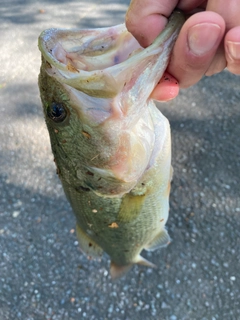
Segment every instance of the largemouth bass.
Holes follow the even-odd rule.
[[[152,267],[156,266],[139,255],[143,249],[151,251],[168,244],[170,239],[165,227],[168,218],[170,185],[172,173],[171,164],[171,142],[169,122],[161,113],[149,96],[166,69],[174,42],[184,21],[183,15],[179,12],[174,12],[164,30],[149,48],[142,48],[135,39],[126,29],[124,24],[106,28],[73,31],[54,29],[45,30],[39,37],[39,48],[42,54],[42,64],[39,79],[39,85],[42,103],[58,174],[61,180],[66,195],[76,216],[77,224],[77,235],[80,247],[89,257],[100,258],[104,251],[111,257],[111,275],[115,278],[121,276],[135,263]]]

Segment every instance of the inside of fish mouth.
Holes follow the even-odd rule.
[[[89,71],[100,70],[119,64],[140,51],[144,50],[143,49],[136,40],[132,37],[133,38],[125,42],[124,46],[124,50],[120,49],[121,45],[117,46],[111,50],[102,50],[100,51],[94,48],[90,48],[86,55],[82,50],[80,45],[79,50],[75,49],[74,51],[67,51],[61,43],[57,43],[51,51],[52,56],[61,63],[67,66],[68,69],[71,69],[71,71],[76,71],[80,70]]]

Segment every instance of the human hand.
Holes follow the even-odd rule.
[[[205,75],[209,76],[222,71],[226,66],[230,72],[240,75],[240,0],[233,0],[226,2],[226,0],[179,0],[132,0],[126,15],[126,26],[143,47],[150,45],[167,23],[167,19],[176,6],[186,14],[190,16],[184,24],[176,41],[167,70],[167,82],[163,77],[152,93],[152,98],[161,101],[169,100],[178,95],[179,88],[186,88],[196,83]],[[169,79],[169,73],[173,76]],[[175,78],[179,81],[177,85]]]

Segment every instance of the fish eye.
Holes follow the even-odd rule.
[[[48,106],[47,111],[47,116],[52,120],[57,123],[63,122],[67,116],[68,113],[66,107],[63,105],[65,104],[53,102],[52,104]]]

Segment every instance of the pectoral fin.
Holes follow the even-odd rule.
[[[98,259],[102,257],[103,252],[102,248],[97,245],[85,232],[83,232],[81,228],[77,225],[76,228],[76,232],[80,248],[89,258]]]
[[[149,244],[144,248],[149,251],[153,251],[162,247],[167,246],[170,242],[171,240],[166,229],[163,229]]]

